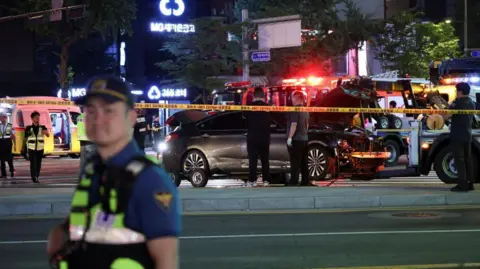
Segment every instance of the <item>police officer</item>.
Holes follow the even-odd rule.
[[[39,183],[39,176],[41,169],[41,165],[44,154],[45,137],[49,137],[50,135],[47,129],[44,125],[40,125],[40,115],[38,111],[34,111],[31,115],[32,124],[27,126],[25,130],[25,141],[28,153],[28,158],[30,162],[30,166],[31,180],[35,183]]]
[[[73,196],[71,212],[68,220],[51,231],[47,248],[48,254],[55,260],[60,260],[58,266],[62,268],[75,269],[93,268],[104,269],[116,268],[173,269],[178,268],[178,238],[180,230],[180,217],[178,195],[175,187],[164,170],[154,162],[149,160],[133,139],[133,128],[137,117],[134,107],[134,98],[130,91],[129,86],[117,77],[101,77],[92,81],[87,88],[87,95],[77,102],[85,106],[85,123],[87,136],[96,146],[95,154],[87,162],[86,166],[80,173],[80,182]],[[63,249],[66,234],[70,240]]]
[[[134,136],[135,140],[140,148],[144,151],[145,149],[145,140],[147,132],[148,130],[149,132],[150,128],[149,124],[148,124],[144,114],[144,110],[138,109],[137,110],[137,115],[136,123],[134,127]]]
[[[12,124],[7,122],[7,115],[3,113],[0,113],[0,158],[1,174],[1,178],[7,178],[6,167],[5,162],[7,162],[9,166],[11,176],[13,179],[15,170],[13,165],[12,144],[11,136],[13,133]]]
[[[153,120],[152,129],[152,137],[154,148],[157,153],[157,160],[159,157],[160,151],[161,149],[159,148],[161,139],[161,127],[158,115],[155,115]]]
[[[89,141],[85,131],[84,116],[83,112],[82,114],[81,113],[77,118],[77,136],[81,146],[80,167],[83,168],[85,164],[85,162],[92,153],[93,152],[95,148],[92,142]]]
[[[472,127],[473,115],[460,114],[449,115],[443,115],[444,119],[449,119],[451,116],[450,136],[455,138],[450,141],[454,157],[455,165],[458,172],[458,185],[452,188],[451,191],[456,192],[466,192],[474,190],[474,180],[471,148],[472,146]],[[450,105],[449,109],[462,110],[475,110],[475,103],[469,98],[470,90],[470,85],[466,83],[458,83],[456,86],[456,92],[457,96],[454,102]]]

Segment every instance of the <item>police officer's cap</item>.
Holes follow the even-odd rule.
[[[76,103],[78,105],[85,105],[90,97],[97,97],[101,98],[105,101],[111,103],[122,101],[126,103],[129,107],[134,108],[135,104],[135,96],[131,92],[130,86],[120,78],[113,76],[104,76],[95,78],[88,84],[87,88],[87,92],[85,96],[77,100]]]

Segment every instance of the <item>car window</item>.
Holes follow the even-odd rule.
[[[211,118],[211,119],[200,124],[199,127],[200,130],[235,130],[246,129],[245,119],[242,116],[241,112],[231,113],[221,114]]]

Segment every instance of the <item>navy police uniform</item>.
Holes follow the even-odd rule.
[[[165,237],[178,237],[180,232],[180,215],[179,200],[176,188],[163,168],[147,157],[133,139],[122,150],[105,162],[97,155],[92,156],[87,162],[80,174],[79,184],[73,196],[71,210],[68,221],[65,225],[69,235],[69,244],[52,258],[60,269],[108,268],[123,269],[152,269],[156,266],[149,254],[147,246],[147,241]],[[115,90],[115,95],[128,95],[130,91],[119,86],[117,81],[108,80],[103,87],[107,89],[103,94],[109,94]]]

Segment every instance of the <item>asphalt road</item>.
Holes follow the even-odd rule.
[[[29,162],[21,158],[16,158],[14,161],[16,171],[16,175],[13,179],[9,177],[5,180],[0,180],[0,187],[52,187],[72,187],[76,186],[79,167],[79,159],[73,159],[69,157],[50,157],[43,159],[40,177],[40,184],[35,184],[31,181],[29,173]],[[432,171],[429,176],[399,178],[379,179],[371,181],[351,181],[348,179],[341,179],[334,182],[332,186],[342,187],[343,186],[360,186],[364,185],[371,186],[410,186],[412,185],[445,186]],[[235,179],[213,179],[208,182],[207,188],[239,188],[243,183],[243,181]],[[180,188],[192,188],[191,184],[187,181],[183,181]],[[330,184],[329,180],[322,182],[318,182],[318,185]],[[406,163],[405,158],[401,158],[401,162],[404,168]],[[387,168],[388,169],[402,169],[402,166]]]
[[[417,265],[409,268],[442,268],[440,267],[422,267],[418,265],[432,264],[469,263],[480,262],[478,252],[480,245],[478,222],[480,223],[480,209],[437,210],[438,211],[409,211],[415,215],[405,218],[405,211],[394,211],[281,214],[283,213],[222,215],[197,215],[184,217],[184,232],[181,241],[181,269],[211,268],[220,269],[270,269],[297,269],[363,266],[367,268],[374,266]],[[47,232],[58,220],[10,219],[0,221],[0,257],[1,267],[11,269],[46,268],[45,239]]]

